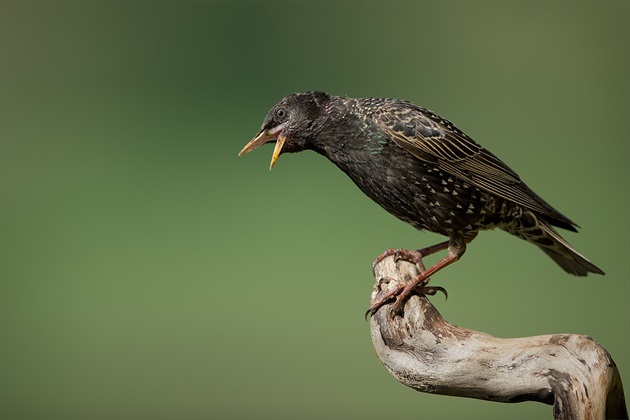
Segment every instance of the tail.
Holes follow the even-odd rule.
[[[568,273],[578,276],[585,276],[589,273],[604,275],[605,273],[591,262],[574,248],[547,222],[537,217],[530,212],[525,212],[519,220],[518,226],[514,225],[504,228],[507,231],[538,246],[543,251]]]

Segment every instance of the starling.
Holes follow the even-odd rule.
[[[275,143],[270,170],[281,154],[311,150],[323,155],[349,176],[364,193],[390,213],[416,228],[446,235],[448,241],[415,251],[390,249],[379,256],[375,263],[390,255],[416,263],[420,270],[420,275],[390,292],[373,304],[369,311],[372,315],[385,303],[396,300],[396,309],[401,312],[405,300],[414,291],[430,290],[426,285],[430,276],[461,258],[469,242],[481,231],[498,227],[537,246],[566,271],[577,276],[585,276],[589,273],[605,274],[577,251],[555,230],[554,226],[576,232],[577,225],[550,205],[530,189],[511,168],[460,130],[452,123],[429,110],[404,100],[381,98],[351,98],[343,96],[332,96],[323,92],[307,92],[288,95],[269,111],[257,136],[242,149],[239,156],[267,143]],[[421,257],[448,249],[448,255],[426,270]]]

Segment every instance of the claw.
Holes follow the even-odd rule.
[[[386,249],[386,250],[374,259],[372,266],[372,271],[373,277],[375,274],[375,269],[378,264],[383,260],[388,257],[392,255],[397,251],[399,251],[396,249]]]
[[[394,300],[399,300],[394,296],[396,295],[388,296],[386,294],[385,298],[382,299],[378,301],[369,308],[368,309],[364,314],[364,318],[367,322],[368,315],[373,316],[381,307],[390,302]]]
[[[371,308],[369,309],[364,313],[364,318],[366,322],[368,319],[368,315],[369,313],[371,317],[373,315],[372,310]]]
[[[388,293],[380,299],[375,302],[364,314],[364,318],[367,322],[368,315],[372,316],[383,306],[395,300],[394,306],[392,310],[393,315],[403,316],[404,304],[408,298],[404,296],[403,297],[407,284],[401,284],[398,288]],[[418,295],[430,296],[434,296],[439,292],[443,293],[446,301],[448,298],[448,293],[446,289],[440,286],[433,286],[419,285],[410,290]],[[387,278],[381,278],[378,283],[386,281],[388,283],[395,279]]]
[[[443,293],[446,301],[448,298],[448,293],[445,288],[438,286],[419,286],[414,289],[415,292],[422,295],[430,296],[434,296],[439,292]]]

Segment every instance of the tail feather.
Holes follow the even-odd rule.
[[[606,274],[591,262],[568,243],[558,232],[545,222],[540,222],[540,226],[546,237],[552,239],[553,243],[551,246],[547,245],[541,245],[538,241],[534,242],[549,256],[568,273],[578,276],[585,276],[590,272],[602,275]]]
[[[532,212],[524,212],[517,223],[504,227],[505,230],[536,245],[557,263],[561,267],[567,272],[573,275],[580,276],[585,276],[589,273],[604,275],[605,273],[591,262],[574,248],[546,221],[537,217]]]

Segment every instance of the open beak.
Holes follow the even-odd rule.
[[[253,150],[269,142],[275,141],[276,142],[270,165],[270,170],[272,169],[279,157],[283,146],[287,139],[287,137],[282,132],[286,124],[281,124],[271,129],[262,130],[257,136],[244,146],[242,150],[239,152],[238,157]]]

